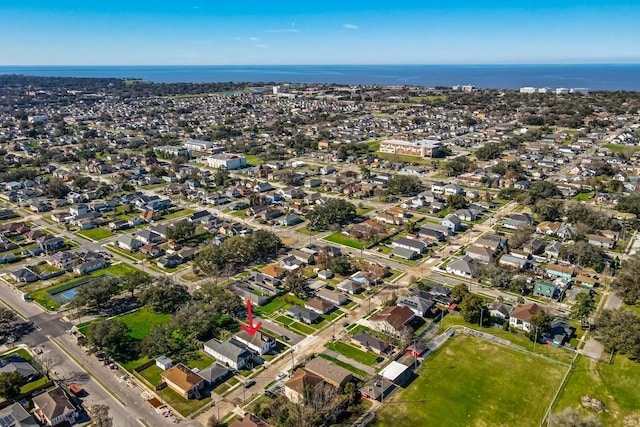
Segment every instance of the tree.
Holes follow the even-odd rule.
[[[91,417],[92,425],[96,427],[113,427],[113,422],[112,417],[109,416],[109,406],[102,404],[94,404],[89,407],[89,413]]]
[[[603,249],[584,241],[579,241],[574,243],[564,244],[560,247],[559,256],[560,258],[574,264],[584,267],[592,268],[598,272],[602,272],[605,266],[606,254]]]
[[[534,205],[538,200],[545,199],[550,199],[554,197],[562,195],[561,191],[560,191],[556,185],[548,181],[536,181],[530,185],[527,193],[528,195],[526,202],[530,205]]]
[[[446,165],[446,168],[450,176],[458,176],[464,173],[468,172],[473,169],[474,165],[472,161],[470,160],[468,156],[459,156],[449,161]]]
[[[11,323],[16,319],[16,315],[14,311],[8,308],[4,307],[0,307],[0,334],[5,334],[9,331],[11,327]]]
[[[548,426],[551,427],[602,427],[603,425],[600,419],[596,416],[592,414],[584,415],[569,407],[560,412],[550,415]]]
[[[20,388],[24,380],[21,374],[15,371],[13,372],[6,372],[0,373],[0,396],[6,399],[12,399],[20,395]]]
[[[214,182],[216,186],[221,187],[225,186],[228,181],[229,181],[230,177],[229,172],[226,167],[222,166],[217,169],[217,170],[214,175]]]
[[[308,221],[309,219],[308,230],[323,231],[329,229],[330,226],[335,224],[341,226],[345,225],[351,222],[356,215],[356,208],[353,204],[342,199],[332,198],[327,201],[323,206],[316,206],[307,216]]]
[[[371,169],[364,165],[363,164],[360,168],[361,176],[363,180],[367,180],[371,179]]]
[[[461,312],[461,314],[466,322],[471,323],[478,323],[482,317],[485,321],[489,319],[486,312],[486,305],[484,300],[480,297],[474,294],[469,294],[464,297],[462,301],[459,305]]]
[[[495,159],[499,157],[503,150],[503,146],[499,143],[488,143],[481,147],[476,150],[475,155],[477,159],[484,161]]]
[[[130,334],[131,331],[125,323],[114,319],[107,319],[102,321],[90,324],[87,334],[87,339],[89,343],[110,355],[116,358],[126,359],[132,352],[134,348],[134,344]]]
[[[388,194],[395,195],[400,195],[405,196],[412,195],[418,192],[422,189],[422,185],[420,181],[417,177],[413,176],[403,175],[395,175],[388,181],[386,189]]]
[[[335,257],[331,263],[331,270],[335,273],[343,276],[347,276],[353,272],[353,266],[347,258],[343,256]]]
[[[513,233],[508,239],[508,243],[510,248],[517,249],[521,248],[525,243],[529,241],[535,230],[533,226],[528,225],[524,225],[517,228]]]
[[[637,360],[640,359],[640,316],[631,310],[625,309],[620,309],[616,310],[603,310],[597,320],[596,338],[609,350],[614,350],[626,355],[631,359]]]
[[[447,206],[448,208],[457,210],[466,208],[468,205],[468,203],[465,197],[461,195],[454,194],[447,197],[446,202],[447,202]]]
[[[50,380],[50,374],[54,367],[60,364],[60,360],[53,356],[49,353],[42,353],[35,356],[34,360],[36,365],[38,366],[40,371]]]
[[[203,273],[210,274],[219,273],[226,264],[225,254],[220,246],[211,244],[199,251],[194,260],[194,268]]]
[[[289,292],[293,293],[297,297],[303,299],[307,298],[307,293],[305,287],[305,279],[299,270],[287,272],[285,279],[285,284]]]
[[[85,306],[90,308],[94,308],[99,311],[109,302],[111,298],[119,292],[119,285],[117,279],[107,276],[100,276],[87,285],[80,286],[74,300],[79,306]]]
[[[538,311],[531,316],[530,323],[530,329],[527,333],[527,335],[532,342],[549,332],[551,328],[552,317],[544,311]]]
[[[621,197],[618,201],[616,208],[618,211],[628,213],[633,213],[640,216],[640,194],[632,194],[630,195]]]
[[[315,262],[317,267],[321,270],[325,270],[330,266],[333,259],[332,253],[326,248],[322,248],[318,253],[315,258]]]
[[[459,284],[453,287],[451,294],[452,298],[455,299],[456,302],[461,303],[469,292],[469,291],[466,285],[462,284]]]
[[[548,199],[550,200],[545,199],[541,200],[538,200],[533,207],[533,212],[541,217],[541,220],[546,221],[557,221],[562,217],[564,209],[564,205],[562,200]]]
[[[576,295],[574,304],[571,308],[571,314],[574,318],[579,319],[584,319],[589,317],[596,307],[595,301],[592,295],[588,293],[582,293]]]
[[[162,278],[152,285],[143,290],[139,295],[140,301],[145,305],[149,306],[157,313],[173,313],[181,306],[192,298],[185,286],[175,283],[170,278]]]
[[[50,197],[55,198],[64,198],[71,190],[62,179],[58,178],[51,178],[47,184],[45,189],[45,193]]]
[[[183,220],[176,223],[172,226],[168,228],[167,233],[167,238],[174,241],[179,242],[187,239],[191,237],[195,232],[196,227],[194,223],[186,220]]]
[[[134,271],[128,272],[121,277],[121,284],[122,288],[131,292],[131,297],[135,296],[134,295],[135,291],[148,285],[152,282],[151,276],[144,272],[138,270]]]
[[[617,276],[611,285],[617,294],[621,296],[627,304],[634,305],[640,301],[640,254],[636,254],[623,262],[617,272]]]

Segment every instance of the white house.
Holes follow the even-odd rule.
[[[212,156],[207,157],[207,163],[209,167],[216,168],[224,167],[228,170],[233,170],[242,168],[247,166],[246,157],[238,155],[224,153],[220,153]]]
[[[541,307],[534,303],[528,303],[521,306],[516,307],[510,314],[509,322],[509,326],[526,331],[529,331],[531,327],[531,319],[532,315],[542,310]]]

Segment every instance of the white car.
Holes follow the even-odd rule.
[[[288,375],[284,372],[280,372],[275,379],[280,380],[286,377]]]

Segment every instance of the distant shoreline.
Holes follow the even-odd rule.
[[[525,86],[559,88],[588,88],[592,90],[617,90],[640,91],[640,63],[610,63],[606,64],[505,64],[451,65],[287,65],[283,66],[267,65],[221,65],[217,66],[195,65],[191,66],[169,65],[139,66],[130,65],[112,66],[0,66],[0,74],[17,74],[47,77],[131,78],[157,83],[251,82],[348,84],[353,85],[376,85],[435,86],[472,85],[479,88],[506,89],[518,89]]]

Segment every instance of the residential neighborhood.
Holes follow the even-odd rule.
[[[61,82],[58,88],[44,82],[18,79],[0,89],[0,164],[0,302],[8,320],[0,320],[0,375],[14,373],[15,392],[0,392],[2,410],[24,425],[89,424],[109,408],[114,425],[206,425],[213,418],[228,425],[302,425],[296,415],[315,420],[313,425],[397,425],[393,407],[419,401],[430,380],[459,384],[495,366],[531,368],[517,375],[495,370],[495,385],[513,380],[512,390],[528,387],[536,362],[549,373],[544,381],[537,377],[545,400],[544,411],[520,425],[535,425],[566,408],[581,405],[567,394],[578,367],[627,362],[635,374],[633,339],[624,337],[624,350],[608,338],[621,316],[633,316],[639,302],[633,287],[638,264],[640,198],[637,193],[640,131],[639,99],[632,93],[620,95],[628,108],[619,107],[608,93],[540,94],[478,89],[291,84],[280,87],[235,85],[216,91],[167,95],[150,82],[147,95],[118,81]],[[608,394],[586,388],[579,392],[605,404],[623,418],[630,412]],[[449,362],[451,372],[434,372]]]

